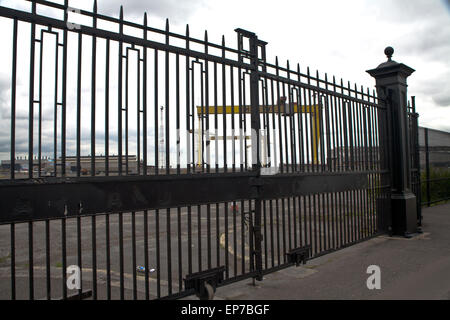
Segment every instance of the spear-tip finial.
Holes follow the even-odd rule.
[[[122,21],[123,19],[123,5],[120,6],[120,12],[119,17]]]

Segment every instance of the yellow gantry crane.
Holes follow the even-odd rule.
[[[287,116],[299,113],[310,114],[311,118],[311,129],[313,164],[318,164],[318,151],[320,144],[321,135],[320,120],[320,114],[321,110],[320,105],[299,105],[296,103],[284,103],[286,98],[282,97],[280,105],[261,105],[259,110],[260,114],[263,114]],[[196,106],[199,124],[198,129],[201,128],[201,119],[205,116],[224,115],[224,116],[233,114],[237,115],[242,114],[251,114],[251,106],[246,105],[244,106],[211,106],[207,107],[201,106]],[[199,129],[197,150],[198,152],[198,157],[197,166],[201,166],[202,158],[202,149],[200,146],[202,142],[202,137],[203,133]],[[217,140],[225,140],[232,139],[236,140],[240,139],[240,136],[226,136],[228,137],[217,136]],[[216,136],[211,136],[208,140],[216,140]],[[251,136],[245,136],[244,139],[251,139]]]

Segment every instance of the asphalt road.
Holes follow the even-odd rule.
[[[305,267],[289,268],[266,276],[264,280],[255,286],[248,285],[250,281],[243,282],[220,288],[216,293],[216,299],[271,299],[290,300],[325,299],[401,299],[450,300],[450,204],[447,204],[424,209],[423,234],[411,239],[396,237],[381,236],[328,255],[309,261]],[[381,290],[368,290],[366,283],[369,276],[366,272],[369,265],[379,265],[381,272]]]

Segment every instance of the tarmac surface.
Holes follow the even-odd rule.
[[[264,281],[253,284],[252,279],[243,280],[217,289],[214,299],[237,300],[256,300],[361,299],[437,299],[450,300],[450,203],[423,209],[423,233],[410,239],[399,237],[380,236],[312,260],[300,267],[291,267],[266,275]],[[28,299],[28,251],[27,230],[26,225],[16,225],[16,287],[18,299]],[[34,230],[34,277],[35,299],[45,299],[46,279],[44,233],[44,223],[36,223]],[[49,225],[52,231],[51,244],[51,282],[52,298],[62,297],[62,290],[60,256],[60,221],[54,221]],[[0,228],[1,242],[5,245],[0,247],[0,300],[10,298],[10,280],[9,225]],[[97,274],[99,300],[106,298],[105,284],[106,278],[104,255],[105,248],[104,229],[104,217],[96,217],[98,265]],[[125,256],[124,277],[125,299],[132,299],[133,278],[131,265],[130,216],[124,214],[124,248]],[[117,216],[111,216],[111,286],[113,299],[119,299],[119,285],[117,231]],[[83,225],[83,288],[92,288],[92,278],[90,241],[91,235],[89,228],[91,221],[91,217],[85,217]],[[76,220],[67,222],[67,264],[77,264],[76,240]],[[381,273],[381,289],[368,290],[367,285],[368,274],[366,269],[372,265],[380,266]],[[161,279],[162,297],[167,290],[165,255],[167,247],[161,242]],[[139,228],[137,235],[137,264],[142,266],[142,216],[137,214],[136,223]],[[144,299],[144,278],[142,274],[137,274],[138,299]],[[156,298],[156,272],[150,274],[150,299]],[[193,263],[197,260],[197,237],[192,238]],[[177,268],[173,265],[173,291],[178,292],[176,273]],[[165,230],[166,213],[162,210],[160,230]],[[174,238],[172,253],[175,265],[177,251],[177,244]],[[153,239],[149,245],[150,257],[155,253],[155,245]],[[149,222],[149,232],[154,230],[154,218]],[[183,241],[183,256],[186,256],[187,244]],[[193,212],[193,230],[197,219]],[[224,251],[221,247],[221,261],[224,261]],[[183,259],[183,270],[187,270],[185,265],[187,259]],[[238,256],[238,267],[241,263],[242,256]],[[177,227],[173,227],[171,233],[177,233]],[[202,245],[203,259],[207,256]],[[184,222],[186,213],[182,212],[181,217]],[[185,233],[185,226],[183,222],[181,233]],[[195,295],[184,299],[198,299]],[[166,235],[162,234],[160,240],[165,239]],[[220,236],[220,246],[224,245]],[[213,209],[210,216],[215,217]],[[213,243],[213,253],[216,248]],[[203,217],[201,223],[205,224]],[[235,272],[231,269],[230,274]]]
[[[249,280],[218,288],[214,299],[247,300],[272,300],[347,299],[401,299],[450,300],[450,204],[446,204],[423,209],[423,233],[410,239],[398,237],[381,236],[330,254],[309,261],[306,265],[297,268],[293,267],[265,276],[263,282],[256,282],[255,286]],[[367,285],[367,280],[369,276],[366,269],[373,264],[379,266],[381,271],[381,289],[368,290]]]

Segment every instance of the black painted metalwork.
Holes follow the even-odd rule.
[[[98,13],[95,1],[92,11],[69,8],[67,0],[63,4],[33,0],[31,13],[0,6],[0,18],[11,22],[13,30],[11,84],[11,145],[6,179],[0,179],[0,235],[8,234],[2,243],[11,249],[11,280],[1,292],[9,292],[11,299],[35,298],[152,299],[178,298],[205,291],[201,282],[212,282],[214,288],[250,278],[261,280],[263,275],[368,239],[380,233],[380,221],[386,217],[390,207],[385,204],[391,193],[387,129],[387,107],[375,94],[319,72],[298,66],[271,64],[266,61],[266,44],[252,32],[237,28],[237,49],[228,47],[224,37],[220,45],[210,42],[206,31],[203,40],[190,37],[188,25],[184,35],[171,32],[167,21],[164,30],[150,27],[145,13],[142,24],[125,20],[122,7],[118,19]],[[52,119],[34,118],[35,104],[44,115],[48,107],[41,98],[35,98],[35,88],[41,88],[49,76],[55,81]],[[30,64],[30,79],[26,109],[18,102],[17,66]],[[55,56],[43,57],[55,63],[54,72],[47,72],[45,62],[33,67],[50,41],[51,36],[56,37]],[[67,287],[67,267],[78,264],[82,275],[82,287],[74,290]],[[30,55],[18,55],[23,49],[17,35],[22,26],[32,26]],[[18,274],[26,272],[29,289],[26,293],[16,290]],[[34,280],[42,271],[47,280],[59,276],[61,287],[47,281],[44,287]],[[71,21],[73,12],[93,21],[91,25],[79,25]],[[49,8],[62,14],[62,19],[40,14],[39,8]],[[19,137],[29,140],[24,152],[15,143]],[[39,136],[39,159],[35,159],[34,136]],[[25,272],[15,262],[29,260]],[[29,112],[25,122],[15,115]],[[51,128],[51,144],[43,138]],[[49,37],[34,38],[45,32]],[[32,132],[38,124],[39,134]],[[102,29],[106,22],[112,27]]]

